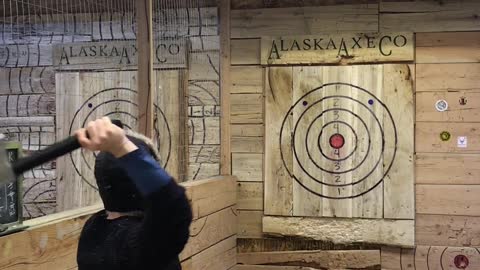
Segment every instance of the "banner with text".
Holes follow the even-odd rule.
[[[339,34],[296,36],[274,37],[264,37],[261,41],[261,65],[267,65],[311,64],[336,64],[390,62],[405,62],[414,60],[414,42],[413,33],[337,33]]]
[[[53,64],[57,70],[106,70],[135,69],[137,62],[137,55],[136,40],[130,41],[113,41],[91,42],[71,43],[58,45],[54,47],[53,56]],[[153,53],[154,55],[154,61],[153,65],[154,69],[177,68],[187,68],[187,58],[186,43],[184,39],[176,39],[162,41],[155,45]]]

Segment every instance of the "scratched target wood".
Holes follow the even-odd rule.
[[[121,120],[128,130],[137,130],[137,111],[136,72],[124,71],[122,72],[56,73],[57,127],[57,138],[62,138],[71,134],[77,129],[86,125],[89,121],[105,116]],[[180,152],[181,109],[180,100],[183,92],[181,71],[177,70],[156,72],[156,97],[154,113],[155,131],[154,141],[160,154],[161,163],[172,176],[178,177],[182,158]],[[65,156],[58,161],[58,178],[57,182],[59,211],[90,205],[99,201],[93,170],[94,166],[95,154],[82,149]]]
[[[302,67],[268,68],[266,83],[266,112],[265,137],[269,139],[265,151],[265,214],[270,215],[326,217],[414,219],[413,134],[413,98],[412,83],[407,65],[358,65],[343,67]]]

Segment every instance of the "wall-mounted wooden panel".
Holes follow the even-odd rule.
[[[374,32],[378,31],[378,4],[361,4],[357,5],[349,5],[313,7],[291,8],[258,9],[250,10],[232,10],[231,32],[232,38],[256,38],[264,36],[305,35],[333,32]]]
[[[401,31],[424,32],[470,31],[480,30],[480,25],[478,22],[478,13],[480,10],[480,3],[474,0],[460,1],[462,2],[454,1],[443,2],[431,1],[411,1],[407,2],[403,1],[380,1],[380,16],[379,27],[380,31]]]
[[[437,153],[421,153],[416,155],[416,184],[450,184],[465,185],[469,184],[476,185],[480,184],[480,167],[477,165],[480,164],[480,156],[476,154],[459,154]]]
[[[260,52],[261,54],[260,46],[261,48],[260,42],[261,43],[259,38],[252,39],[231,39],[231,65],[260,65]]]
[[[416,63],[451,63],[474,62],[480,62],[480,32],[446,32],[442,33],[416,33]]]
[[[457,215],[480,216],[480,196],[478,196],[480,190],[480,186],[476,185],[425,185],[416,185],[416,213],[419,214]]]
[[[428,92],[418,92],[416,96],[416,120],[419,121],[442,122],[480,122],[480,92],[474,91],[465,91],[461,90],[459,91],[450,91]],[[445,100],[448,104],[448,110],[441,112],[437,111],[435,105],[438,100]]]
[[[478,130],[480,130],[480,123],[469,123],[453,122],[449,123],[437,122],[417,122],[415,130],[415,144],[417,153],[476,153],[480,152],[480,139],[477,135]],[[462,144],[462,138],[459,137],[466,137],[466,144]],[[442,132],[444,136],[445,141],[441,138]],[[458,146],[459,140],[461,147]],[[449,135],[450,139],[446,139]],[[467,147],[462,147],[464,145]]]
[[[473,64],[416,64],[416,92],[427,91],[480,91],[480,86],[478,83],[480,80],[480,64],[471,63]]]
[[[465,216],[439,215],[417,214],[416,219],[415,240],[417,245],[428,245],[451,246],[480,246],[480,217]]]

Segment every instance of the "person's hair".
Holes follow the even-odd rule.
[[[94,172],[99,193],[104,205],[105,209],[109,211],[121,212],[142,211],[144,208],[144,203],[135,185],[131,180],[117,158],[107,152],[101,152],[96,156]],[[160,161],[160,157],[153,142],[143,135],[133,132],[127,132],[127,136],[140,150],[138,151],[147,151],[155,160]]]

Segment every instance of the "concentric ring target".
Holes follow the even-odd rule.
[[[288,173],[297,183],[310,192],[322,197],[332,199],[346,199],[361,196],[372,190],[380,184],[393,166],[396,154],[398,140],[395,122],[387,106],[376,96],[367,90],[351,84],[343,83],[329,83],[310,91],[299,98],[284,116],[279,137],[280,142],[290,142],[289,146],[280,144],[282,162]],[[338,193],[325,191],[333,188],[338,189]]]
[[[134,130],[137,125],[137,104],[133,101],[137,100],[137,91],[127,88],[118,87],[105,89],[96,93],[83,102],[83,103],[75,113],[69,128],[69,134],[72,134],[77,128],[85,127],[88,122],[104,116],[108,116],[112,118],[121,120],[126,129]],[[154,128],[155,134],[154,142],[160,155],[162,167],[167,167],[171,152],[171,131],[166,117],[163,111],[155,104]],[[95,154],[85,150],[81,149],[82,150],[70,153],[70,159],[76,172],[86,184],[97,190],[95,183],[92,183],[94,178],[94,168]],[[166,145],[162,145],[158,142],[161,140],[169,143]],[[159,129],[167,131],[161,134]],[[162,134],[165,138],[160,138]],[[79,158],[82,162],[78,162]]]

